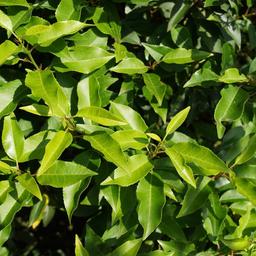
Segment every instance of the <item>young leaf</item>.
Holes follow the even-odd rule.
[[[77,234],[75,237],[75,256],[89,256],[89,254],[85,248],[83,246]]]
[[[5,151],[8,156],[17,162],[19,162],[22,157],[24,149],[24,143],[25,139],[23,134],[13,113],[10,115],[5,117],[4,120],[2,136],[2,144]]]
[[[132,75],[135,74],[141,74],[146,73],[148,69],[141,60],[138,59],[134,57],[130,58],[123,59],[117,66],[116,66],[110,69],[112,71],[119,73]]]
[[[38,198],[40,200],[42,200],[42,195],[38,185],[33,177],[28,173],[24,173],[16,178],[22,186],[32,194]]]
[[[230,68],[226,70],[225,70],[224,74],[219,78],[219,81],[225,83],[229,84],[234,83],[239,83],[248,82],[248,80],[244,74],[240,75],[239,72],[240,71],[236,68]]]
[[[129,186],[136,183],[137,182],[144,177],[152,170],[153,166],[148,159],[146,155],[142,154],[137,154],[139,155],[134,155],[130,157],[126,168],[127,170],[120,168],[120,167],[115,170],[113,174],[102,182],[101,185],[110,185]]]
[[[118,116],[124,120],[128,123],[128,128],[131,129],[138,130],[144,132],[148,128],[145,122],[139,113],[138,113],[130,107],[128,106],[113,102],[111,102],[111,111]]]
[[[244,106],[249,97],[248,93],[244,90],[238,87],[231,85],[229,85],[229,86],[222,89],[221,92],[221,98],[217,105],[215,109],[214,116],[215,121],[216,119],[218,139],[219,138],[220,140],[223,136],[225,131],[225,128],[221,121],[232,121],[236,120],[242,115],[244,108]]]
[[[119,118],[113,114],[102,108],[98,107],[90,106],[92,107],[85,107],[79,110],[76,115],[78,117],[83,117],[93,121],[102,125],[109,126],[115,126],[126,125],[127,123]]]
[[[0,65],[4,64],[5,61],[11,56],[15,53],[17,53],[19,48],[17,45],[12,42],[8,40],[6,40],[1,44],[0,45]]]
[[[205,59],[211,55],[210,53],[203,51],[201,51],[196,49],[192,49],[179,48],[175,49],[171,49],[163,58],[162,61],[168,64],[185,64],[200,60]]]
[[[165,137],[166,137],[170,134],[171,134],[179,128],[186,119],[188,114],[190,110],[190,106],[177,113],[173,118],[172,118],[168,125],[166,129],[166,133]]]
[[[186,143],[178,143],[173,146],[172,149],[179,153],[185,160],[187,163],[191,163],[196,165],[200,167],[201,169],[201,174],[206,175],[216,175],[221,172],[227,172],[228,168],[223,161],[219,158],[209,149],[205,147],[196,144],[194,143],[188,142]]]
[[[55,78],[51,70],[37,70],[37,71],[33,71],[29,72],[26,76],[25,84],[32,90],[32,94],[36,97],[42,98],[47,104],[49,107],[53,115],[64,117],[62,116],[68,116],[70,111],[70,106],[66,96],[63,90],[56,79]]]
[[[155,96],[157,100],[159,105],[162,105],[163,100],[165,95],[167,86],[162,82],[161,81],[159,76],[153,73],[145,73],[147,74],[143,74],[144,83],[145,83],[148,89],[151,93],[151,94],[155,95]]]
[[[165,204],[165,200],[164,189],[162,181],[154,174],[149,174],[139,182],[136,192],[139,203],[138,209],[137,209],[139,221],[143,228],[144,232],[143,236],[143,240],[145,240],[157,227],[160,224],[162,216],[162,211]]]
[[[199,209],[203,207],[203,205],[207,199],[210,192],[210,187],[209,189],[208,184],[211,180],[210,178],[206,177],[201,177],[203,178],[198,178],[197,181],[196,188],[191,187],[193,186],[188,187],[188,189],[182,202],[182,206],[177,216],[177,218],[178,218],[191,214]]]
[[[167,148],[165,151],[166,153],[170,158],[175,168],[182,179],[195,188],[196,187],[196,183],[194,177],[192,169],[186,164],[184,158],[176,151],[172,148]]]
[[[45,153],[41,162],[40,168],[38,169],[37,176],[41,175],[50,168],[53,164],[59,157],[62,153],[72,142],[72,136],[70,133],[62,131],[58,131],[52,139],[47,145],[45,149]]]
[[[37,175],[37,179],[40,184],[45,185],[49,185],[53,187],[59,188],[69,186],[74,184],[88,177],[89,177],[93,176],[97,174],[86,167],[82,165],[77,164],[73,162],[69,162],[58,160],[57,160],[47,169],[42,173],[39,175]]]

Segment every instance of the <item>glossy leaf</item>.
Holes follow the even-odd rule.
[[[7,116],[4,118],[4,122],[2,136],[2,141],[3,147],[7,155],[11,158],[17,162],[21,159],[23,154],[24,148],[24,140],[25,142],[24,136],[18,124],[14,115],[14,114]]]
[[[229,86],[222,89],[221,92],[221,98],[217,105],[215,109],[214,117],[216,121],[218,138],[222,138],[224,134],[225,130],[225,126],[221,123],[224,121],[232,121],[236,120],[242,115],[246,101],[248,100],[248,93],[244,90],[240,88],[235,86],[229,85]]]
[[[87,107],[80,109],[76,115],[77,116],[86,118],[100,124],[107,126],[111,126],[126,125],[126,122],[123,121],[113,114],[104,109],[99,107],[95,107],[91,106],[92,107]]]
[[[130,74],[128,75],[137,74],[141,74],[146,73],[148,69],[141,60],[140,60],[136,58],[128,58],[124,59],[116,66],[110,69],[112,71],[117,72],[115,73]]]
[[[39,175],[37,177],[38,182],[43,185],[50,185],[50,186],[59,188],[60,187],[64,187],[69,186],[78,182],[88,177],[96,175],[97,174],[86,167],[75,163],[73,162],[69,162],[58,160],[53,163],[48,169]]]
[[[69,115],[70,108],[69,103],[65,94],[63,90],[56,79],[53,74],[50,70],[40,70],[36,71],[32,71],[27,74],[25,82],[26,86],[27,86],[32,90],[32,94],[36,97],[42,98],[47,104],[53,114],[53,115],[62,116]]]
[[[190,107],[188,107],[184,109],[176,114],[171,120],[168,125],[166,129],[166,133],[165,137],[170,134],[171,134],[179,128],[184,122],[185,121],[190,110]]]
[[[44,172],[48,170],[59,157],[62,153],[72,142],[72,135],[69,133],[62,131],[58,131],[52,139],[47,145],[45,149],[45,153],[42,159],[40,167],[38,170],[37,175],[38,176],[42,175]]]
[[[146,73],[148,74],[143,74],[144,83],[145,83],[148,89],[151,93],[151,94],[155,95],[155,96],[157,100],[159,105],[162,105],[163,100],[165,95],[166,89],[167,86],[162,82],[161,81],[159,76],[153,73]]]
[[[114,256],[129,255],[134,255],[136,256],[138,251],[139,251],[142,241],[141,239],[136,239],[134,240],[129,240],[125,242],[117,248],[111,253],[110,252],[109,256]]]
[[[136,192],[139,203],[138,210],[137,209],[139,222],[142,226],[144,231],[143,236],[144,241],[157,227],[160,224],[162,216],[162,210],[165,203],[165,199],[163,183],[161,181],[155,174],[149,174],[139,182]]]
[[[13,28],[13,26],[10,18],[1,10],[0,11],[0,27],[1,27],[11,32],[12,32]]]
[[[52,116],[52,114],[48,106],[37,104],[36,103],[34,104],[22,107],[20,107],[20,109],[33,114],[41,116]]]
[[[170,158],[175,168],[182,179],[195,188],[196,187],[196,183],[194,178],[192,169],[186,164],[184,159],[181,154],[180,154],[172,148],[167,148],[165,151],[166,153]]]
[[[191,63],[195,61],[199,61],[199,60],[208,58],[210,55],[210,53],[203,51],[198,50],[196,49],[192,49],[178,48],[176,49],[172,49],[163,57],[162,61],[169,64],[184,64]]]

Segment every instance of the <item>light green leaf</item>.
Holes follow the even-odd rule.
[[[141,74],[146,73],[148,69],[141,60],[138,59],[134,57],[130,58],[123,59],[117,66],[111,68],[110,70],[114,72],[126,74],[132,75],[135,74]]]
[[[52,114],[54,115],[63,117],[64,116],[68,116],[70,111],[70,106],[67,98],[63,90],[56,79],[55,78],[52,71],[48,70],[39,70],[35,71],[32,71],[27,74],[26,77],[25,83],[27,87],[28,87],[32,90],[32,94],[36,97],[42,98],[46,103],[49,107]]]
[[[18,52],[19,47],[15,44],[12,42],[8,40],[4,41],[1,45],[0,43],[0,65],[4,64],[6,60],[14,54]]]
[[[0,231],[0,248],[3,248],[3,244],[8,240],[12,230],[12,226],[11,224],[7,226]],[[6,256],[8,256],[8,253],[7,254],[6,252]],[[1,251],[0,254],[1,256]],[[4,256],[5,256],[5,254],[3,255]]]
[[[26,8],[22,7],[24,6],[16,7],[18,6],[14,6],[12,7],[8,7],[7,12],[8,15],[12,22],[13,28],[14,31],[23,24],[29,23],[30,19],[31,19],[32,11],[33,10],[32,7]]]
[[[142,241],[141,239],[136,239],[134,240],[129,240],[125,242],[117,248],[111,253],[110,252],[109,256],[116,256],[129,255],[136,256],[140,248]]]
[[[4,122],[2,136],[2,144],[5,151],[8,156],[17,162],[22,158],[22,156],[24,149],[24,142],[25,140],[22,131],[19,126],[14,115],[14,114],[7,116],[4,118]]]
[[[186,119],[190,110],[190,106],[186,108],[177,113],[171,120],[168,125],[166,129],[166,133],[165,137],[177,130],[184,122]]]
[[[184,64],[191,63],[195,61],[200,61],[200,60],[208,58],[211,54],[208,52],[202,51],[195,49],[188,49],[182,48],[178,48],[176,49],[172,49],[163,57],[162,61],[169,64]]]
[[[75,256],[89,256],[89,254],[85,248],[83,246],[77,234],[75,237]]]
[[[162,216],[162,211],[165,204],[165,200],[164,189],[162,181],[154,174],[149,174],[139,182],[136,192],[139,203],[138,210],[137,208],[139,222],[142,226],[144,231],[143,236],[143,240],[145,240],[157,227],[161,222]]]
[[[148,140],[147,136],[143,132],[136,130],[120,130],[111,134],[111,137],[118,142],[122,149],[123,150],[125,150],[129,148],[132,148],[140,150],[148,145]]]
[[[142,43],[142,44],[146,50],[152,57],[152,58],[158,62],[160,61],[162,57],[168,53],[171,49],[171,48],[161,45],[155,45],[144,43]]]
[[[160,78],[157,74],[151,73],[145,73],[147,74],[143,74],[144,83],[145,83],[147,87],[151,94],[155,96],[157,100],[159,105],[162,105],[163,100],[166,92],[167,86],[167,85],[162,82],[161,82]]]
[[[256,134],[254,134],[250,139],[248,145],[246,147],[236,159],[234,165],[239,165],[244,163],[251,159],[253,157],[256,150]]]
[[[22,83],[21,82],[20,80],[13,80],[13,81],[6,83],[5,83],[1,86],[0,87],[0,93],[1,97],[0,106],[0,118],[1,118],[5,115],[9,114],[10,113],[15,109],[17,105],[17,101],[19,100],[21,94],[18,92],[22,91],[21,88]]]
[[[250,181],[250,179],[242,178],[235,177],[235,184],[238,192],[244,196],[255,206],[256,206],[256,188],[255,184]]]
[[[68,55],[64,57],[61,57],[61,61],[69,70],[78,72],[86,74],[88,74],[104,65],[115,56],[113,54],[106,51],[99,47],[89,46],[73,46],[75,47],[70,47],[69,50]]]
[[[120,168],[120,167],[115,170],[114,173],[102,182],[101,185],[117,185],[126,187],[136,183],[137,182],[144,177],[152,170],[153,166],[148,159],[146,155],[142,154],[137,154],[139,155],[134,155],[130,157],[126,168],[127,170]]]
[[[161,142],[162,140],[157,134],[153,133],[146,133],[147,136],[152,139],[156,141]]]
[[[240,71],[236,68],[228,68],[230,69],[226,69],[224,73],[219,79],[219,81],[225,83],[229,84],[234,83],[241,83],[248,82],[248,80],[244,74],[240,75],[239,72]]]
[[[73,214],[77,207],[78,206],[80,197],[84,190],[89,186],[91,179],[89,178],[87,179],[83,179],[74,184],[64,187],[63,188],[63,198],[64,204],[68,217],[70,223],[71,223],[71,219]]]
[[[221,121],[232,121],[236,120],[242,115],[246,101],[248,100],[248,93],[244,90],[238,87],[231,85],[229,85],[229,86],[222,89],[221,92],[221,98],[217,105],[215,109],[214,116],[214,118],[216,121],[218,137],[220,140],[223,136],[225,131],[225,128]]]
[[[59,38],[60,38],[66,35],[73,34],[86,27],[91,25],[83,23],[79,21],[71,20],[67,20],[69,21],[60,21],[55,23],[51,25],[36,25],[29,28],[26,32],[26,36],[36,36],[37,38],[37,42],[40,46],[45,47],[49,46],[52,43]]]
[[[183,87],[185,88],[188,87],[203,86],[207,87],[207,86],[211,85],[211,82],[215,82],[218,81],[219,76],[210,69],[208,68],[202,68],[194,73],[191,77],[185,84]]]
[[[210,178],[206,177],[201,177],[203,178],[198,178],[197,181],[196,188],[191,187],[193,186],[188,187],[188,189],[182,202],[182,206],[177,216],[177,218],[185,216],[191,214],[204,206],[205,201],[206,201],[211,190],[208,186],[208,184],[211,180]]]
[[[92,107],[85,107],[79,110],[76,115],[77,117],[81,117],[86,118],[102,125],[109,126],[117,126],[124,125],[128,124],[124,121],[120,119],[115,115],[104,109],[103,108],[91,106]]]
[[[251,243],[250,239],[246,236],[245,237],[236,239],[223,239],[222,241],[226,246],[235,251],[239,251],[247,249],[251,244]]]
[[[74,20],[79,20],[81,15],[81,8],[79,5],[80,1],[74,0],[61,0],[58,6],[57,7],[55,14],[57,21]]]
[[[0,27],[2,27],[7,30],[11,32],[12,32],[13,28],[12,22],[10,18],[1,10],[0,11]]]
[[[18,6],[29,7],[29,5],[26,0],[0,0],[0,6],[8,6],[6,7],[13,6]]]
[[[59,188],[69,186],[74,184],[88,177],[89,177],[93,176],[97,174],[86,167],[82,165],[78,164],[74,162],[69,162],[58,160],[57,160],[47,169],[42,173],[39,175],[37,175],[37,179],[40,184],[45,185],[49,185],[53,187]]]
[[[15,172],[16,168],[13,167],[6,163],[2,161],[0,161],[0,172],[2,172],[4,174],[10,174],[12,171]]]
[[[59,157],[62,153],[72,142],[72,136],[70,133],[62,131],[58,131],[52,139],[47,145],[45,149],[45,153],[41,162],[40,168],[38,170],[37,176],[39,176],[41,175],[50,168],[53,164]]]
[[[18,108],[20,109],[33,114],[40,116],[52,116],[52,114],[48,106],[37,104],[36,103],[34,104]]]
[[[120,146],[119,145],[109,134],[101,132],[100,132],[89,135],[85,136],[84,135],[84,139],[90,142],[93,148],[94,148],[103,154],[107,161],[109,161],[113,163],[117,166],[123,168],[121,169],[127,170],[127,174],[129,173],[127,169],[128,162],[128,158],[122,151]]]
[[[42,200],[42,195],[40,191],[39,187],[34,178],[28,173],[24,173],[24,174],[17,176],[16,178],[22,186],[32,194],[38,198],[40,200]]]
[[[201,173],[199,174],[208,175],[216,175],[221,172],[228,172],[228,168],[223,161],[219,158],[209,149],[205,147],[196,144],[194,143],[188,142],[186,143],[178,143],[173,146],[172,149],[176,151],[185,159],[186,163],[191,163],[196,165],[201,168]]]
[[[192,169],[186,164],[184,159],[181,154],[178,153],[175,149],[171,148],[167,148],[165,151],[166,153],[170,158],[175,168],[182,179],[195,188],[196,187],[196,183],[194,177]]]
[[[128,123],[128,127],[126,128],[131,129],[138,130],[143,132],[148,129],[148,128],[145,122],[139,113],[138,113],[130,107],[128,106],[113,102],[111,102],[111,110],[114,114],[118,116],[124,120]],[[121,127],[124,128],[126,127]]]

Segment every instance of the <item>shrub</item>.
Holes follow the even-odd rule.
[[[0,0],[0,21],[1,31],[0,58],[0,112],[2,141],[0,167],[0,255],[129,255],[149,256],[176,255],[255,255],[256,181],[255,167],[256,135],[255,109],[256,61],[255,55],[256,43],[256,9],[254,0],[240,1],[215,0],[173,1],[117,0],[108,1],[58,0]]]

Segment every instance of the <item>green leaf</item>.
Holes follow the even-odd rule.
[[[1,27],[11,32],[12,32],[13,28],[12,22],[10,18],[1,10],[0,11],[0,27]]]
[[[83,246],[77,234],[75,237],[75,256],[89,256],[89,254],[85,248]]]
[[[149,174],[139,182],[136,192],[139,203],[138,210],[137,209],[139,222],[142,226],[144,231],[143,236],[143,240],[145,240],[157,227],[161,222],[162,216],[162,211],[165,204],[165,200],[164,189],[162,181],[154,174]]]
[[[161,58],[169,52],[171,48],[161,45],[155,45],[144,43],[142,43],[142,44],[146,50],[152,57],[152,58],[158,62],[162,59]]]
[[[109,256],[115,256],[128,255],[132,255],[136,256],[141,246],[142,242],[142,240],[140,239],[136,239],[134,240],[129,240],[125,242],[117,248],[111,253],[110,252]]]
[[[4,122],[2,136],[2,144],[5,151],[8,156],[17,162],[21,159],[23,154],[24,148],[24,142],[25,140],[22,131],[19,126],[14,115],[14,114],[7,116],[4,118]]]
[[[69,162],[58,160],[57,160],[47,169],[42,173],[39,175],[37,175],[37,179],[40,184],[45,185],[49,185],[53,187],[59,188],[69,186],[74,184],[88,177],[89,177],[93,176],[97,174],[86,167],[82,165],[74,163],[75,162]]]
[[[18,6],[29,7],[29,5],[26,0],[0,0],[0,6],[8,6],[6,7],[13,6]]]
[[[161,142],[162,140],[157,134],[153,133],[146,133],[147,136],[152,139],[156,141]]]
[[[177,130],[184,122],[185,121],[190,110],[190,106],[189,106],[178,113],[172,118],[168,125],[166,129],[166,133],[165,137]]]
[[[175,168],[182,179],[195,188],[196,187],[196,183],[194,178],[192,169],[186,164],[184,159],[181,154],[180,154],[172,148],[167,148],[165,151],[166,153],[170,158]]]
[[[1,86],[0,87],[0,93],[1,97],[0,106],[0,118],[4,117],[3,116],[8,114],[12,112],[16,108],[18,100],[20,99],[22,95],[21,90],[22,87],[21,86],[22,84],[20,80],[13,80],[13,81],[6,83],[5,83]]]
[[[71,219],[74,212],[78,206],[80,197],[84,190],[89,186],[91,179],[89,178],[87,179],[83,179],[71,185],[64,187],[63,188],[63,198],[64,204],[68,217],[70,223],[71,223]]]
[[[48,106],[37,104],[36,103],[34,104],[18,108],[20,109],[33,114],[40,116],[52,116],[52,114]]]
[[[144,83],[145,83],[147,87],[151,94],[155,95],[155,96],[157,100],[159,105],[162,105],[163,100],[165,95],[167,86],[162,82],[161,81],[159,76],[153,73],[146,73],[148,74],[143,74]]]
[[[28,173],[24,173],[16,178],[22,186],[32,194],[38,198],[40,200],[42,200],[42,196],[38,185],[33,177]]]
[[[62,153],[72,142],[72,136],[70,133],[62,131],[58,131],[52,139],[47,145],[45,149],[45,153],[41,162],[40,168],[38,169],[37,176],[41,175],[48,170],[59,157]]]
[[[256,135],[254,134],[250,139],[248,144],[244,150],[242,152],[236,159],[234,165],[239,165],[244,163],[251,159],[253,157],[256,150]]]
[[[79,110],[76,115],[77,117],[81,117],[86,118],[102,125],[109,126],[115,126],[126,125],[127,123],[119,118],[113,114],[102,108],[98,107],[90,106],[92,107],[85,107]]]
[[[36,36],[37,38],[37,42],[40,46],[45,47],[49,46],[52,43],[59,38],[60,38],[66,35],[73,34],[86,27],[91,25],[83,23],[79,21],[72,20],[68,20],[66,21],[60,21],[55,23],[51,25],[36,25],[31,27],[26,31],[26,35],[29,36]]]
[[[183,87],[185,88],[187,87],[204,86],[209,86],[214,80],[214,82],[218,81],[219,76],[210,69],[208,68],[203,68],[193,73],[193,74],[189,80],[187,81]]]
[[[66,96],[63,90],[56,79],[55,78],[52,71],[48,70],[38,70],[36,71],[32,71],[27,74],[26,77],[25,83],[27,87],[28,87],[32,90],[32,94],[36,97],[42,98],[47,104],[49,106],[50,110],[53,115],[60,116],[62,117],[67,115],[68,117],[70,110],[70,106]]]
[[[61,56],[61,61],[69,70],[79,72],[84,74],[88,74],[104,65],[115,56],[113,54],[106,51],[99,47],[89,46],[73,46],[75,47],[70,47],[67,55],[62,57]]]
[[[246,101],[248,100],[248,93],[244,90],[238,87],[231,85],[229,85],[221,90],[221,98],[217,105],[215,109],[214,116],[215,121],[216,119],[218,137],[220,140],[223,136],[225,131],[225,128],[221,121],[232,121],[236,120],[242,115]]]
[[[207,199],[210,192],[210,187],[209,189],[208,184],[211,180],[210,178],[206,177],[202,177],[197,179],[196,189],[191,186],[189,186],[184,198],[182,202],[182,206],[177,216],[177,218],[178,218],[191,214],[204,206],[204,204]]]
[[[14,54],[18,52],[19,47],[15,44],[12,42],[8,40],[4,41],[1,45],[0,43],[0,65],[4,64],[6,60]]]
[[[57,21],[74,20],[79,20],[81,15],[81,9],[80,4],[79,6],[80,1],[70,0],[61,0],[56,10],[55,14]]]
[[[185,143],[178,143],[173,146],[172,149],[176,151],[185,159],[186,163],[191,163],[196,165],[201,168],[200,172],[204,175],[216,175],[221,172],[228,172],[228,168],[223,161],[219,158],[209,149],[205,147],[196,144],[194,143],[189,142]]]
[[[126,170],[128,166],[128,158],[122,151],[119,145],[109,134],[101,132],[97,133],[95,133],[90,135],[84,136],[84,139],[90,142],[93,148],[97,150],[103,154],[107,161],[109,161],[113,163],[117,166],[122,168],[122,169]]]
[[[119,73],[131,75],[136,74],[141,74],[146,73],[148,69],[140,59],[133,57],[132,58],[128,58],[124,59],[116,66],[111,68],[110,70],[114,72]]]
[[[239,251],[247,249],[251,244],[250,240],[247,236],[243,238],[233,239],[223,239],[222,241],[226,246],[235,251]]]
[[[136,183],[137,182],[144,177],[152,170],[153,166],[148,159],[146,155],[142,154],[137,154],[139,155],[134,155],[130,157],[127,165],[126,169],[118,168],[114,171],[114,173],[102,182],[101,185],[117,185],[126,187]]]
[[[225,83],[229,84],[234,83],[241,83],[248,82],[248,80],[244,74],[240,75],[239,72],[240,71],[236,68],[228,68],[230,69],[226,69],[224,73],[220,78],[219,76],[219,81]]]
[[[3,244],[9,239],[12,229],[12,225],[9,225],[7,226],[0,231],[0,248],[3,248]],[[7,256],[9,255],[7,254],[6,254]],[[1,251],[0,254],[1,256]]]
[[[138,113],[130,107],[125,105],[113,102],[111,102],[111,110],[114,114],[118,116],[124,120],[128,123],[128,129],[132,129],[141,131],[143,132],[148,129],[148,128],[145,122],[139,113]],[[124,128],[126,127],[121,127]]]
[[[178,48],[176,49],[172,49],[163,57],[162,61],[169,64],[184,64],[191,63],[195,61],[197,61],[208,58],[211,54],[207,52],[198,50],[196,49],[192,49]]]
[[[254,184],[249,180],[251,179],[240,178],[236,177],[238,178],[235,178],[235,184],[238,192],[246,197],[252,204],[256,205],[256,188],[255,184]]]
[[[140,150],[148,145],[148,140],[147,136],[143,132],[136,130],[120,130],[111,134],[111,137],[118,142],[122,149],[123,150],[127,150],[125,149],[131,148]]]

